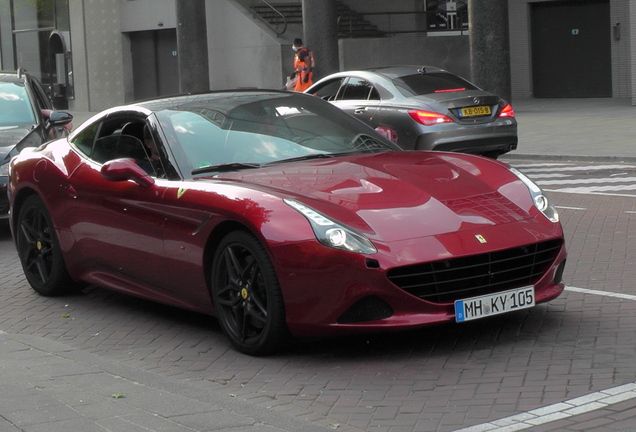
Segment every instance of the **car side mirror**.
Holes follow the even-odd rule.
[[[47,110],[43,110],[42,112],[45,117],[50,125],[55,126],[63,126],[73,122],[73,115],[67,112]]]
[[[49,110],[41,110],[42,115],[47,121],[46,125],[46,129],[50,131],[49,134],[49,138],[54,139],[60,136],[68,136],[72,129],[73,125],[72,123],[73,117],[70,113],[66,112],[57,111]],[[56,134],[51,131],[57,130],[59,132]]]
[[[117,182],[130,180],[143,187],[151,187],[155,182],[134,160],[129,158],[110,160],[103,165],[100,172],[103,178],[109,181]]]

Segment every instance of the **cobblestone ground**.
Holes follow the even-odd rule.
[[[230,348],[214,319],[91,287],[74,297],[46,298],[36,295],[25,282],[7,228],[0,228],[0,330],[10,333],[33,334],[145,370],[172,377],[287,414],[342,430],[405,431],[449,431],[484,423],[636,381],[636,301],[573,291],[567,291],[555,301],[528,310],[459,325],[451,324],[401,334],[321,340],[302,341],[277,356],[253,359]],[[636,250],[636,198],[624,197],[552,194],[553,202],[559,205],[570,251],[564,280],[571,287],[636,295],[636,271],[634,266]],[[634,399],[602,409],[544,425],[533,430],[625,430],[636,427]]]

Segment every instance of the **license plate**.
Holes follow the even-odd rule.
[[[467,117],[474,116],[489,115],[491,114],[491,110],[489,106],[475,106],[477,107],[473,107],[461,108],[459,111],[460,117]]]
[[[534,288],[530,286],[489,295],[455,301],[456,322],[462,322],[486,317],[521,309],[529,308],[535,305],[535,299]]]

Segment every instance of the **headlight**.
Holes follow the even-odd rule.
[[[1,165],[0,166],[0,176],[8,176],[9,174],[9,164],[8,162]]]
[[[326,246],[338,249],[364,254],[375,254],[377,250],[370,240],[363,235],[334,221],[309,207],[297,201],[290,199],[284,199],[284,202],[296,210],[308,219],[318,241]]]
[[[515,168],[509,166],[509,170],[519,178],[529,189],[535,207],[540,211],[552,222],[557,223],[559,220],[559,216],[555,207],[551,204],[541,188],[526,176]]]

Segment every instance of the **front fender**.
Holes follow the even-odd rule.
[[[68,150],[67,145],[62,141],[57,141],[49,144],[36,150],[26,149],[13,159],[11,163],[8,191],[10,202],[10,210],[11,214],[10,221],[12,232],[14,232],[21,206],[25,199],[32,194],[36,194],[40,196],[51,216],[63,250],[65,249],[67,235],[63,231],[68,232],[68,228],[64,223],[63,215],[66,208],[66,203],[68,199],[73,197],[73,189],[67,174],[72,171],[80,161],[80,157]]]

